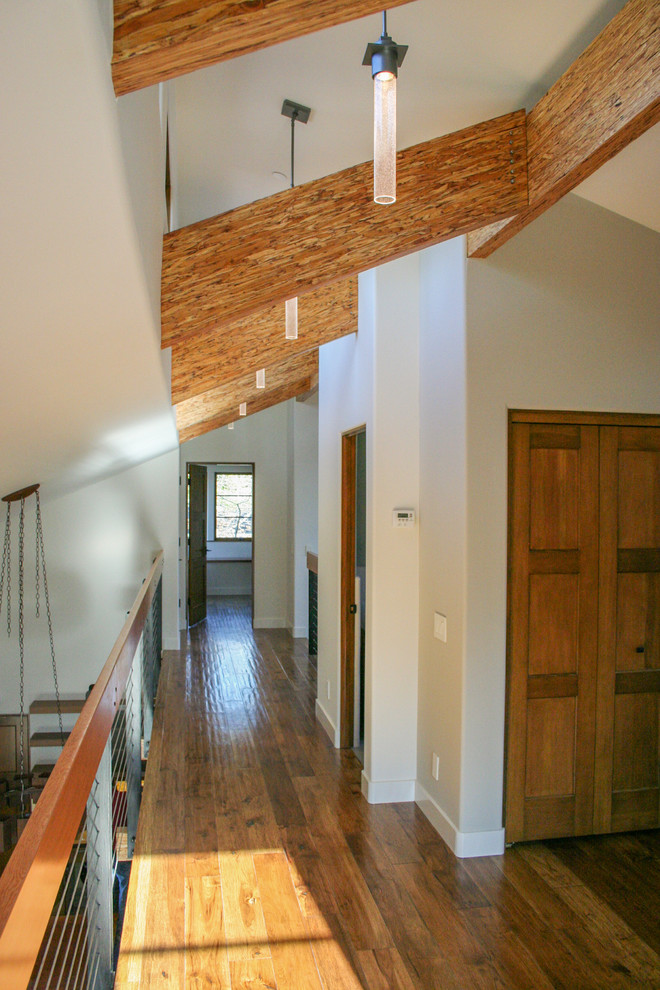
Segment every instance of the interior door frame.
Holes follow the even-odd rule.
[[[364,424],[342,434],[341,441],[341,547],[340,582],[340,748],[353,748],[355,708],[355,613],[351,610],[355,608],[356,536],[356,515],[355,511],[357,480],[357,436],[367,431]]]
[[[251,623],[254,624],[255,593],[255,550],[256,528],[256,466],[254,461],[241,460],[237,461],[220,460],[204,461],[195,460],[186,462],[185,478],[187,483],[189,467],[193,464],[204,466],[208,469],[221,465],[234,466],[250,466],[252,475],[252,538],[251,567]],[[185,599],[186,605],[185,612],[187,625],[188,623],[188,557],[189,549],[187,535],[188,519],[187,495],[184,502],[185,508],[185,521],[186,531],[183,535],[182,541],[185,546]]]

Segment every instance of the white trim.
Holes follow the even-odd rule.
[[[503,828],[489,831],[469,832],[460,832],[451,820],[442,810],[418,781],[415,788],[415,800],[417,804],[439,834],[458,858],[471,858],[483,856],[503,855],[505,848],[505,833]]]
[[[307,638],[308,634],[308,629],[306,625],[294,626],[293,627],[289,625],[288,629],[293,639],[302,638]]]
[[[181,647],[180,640],[180,636],[163,636],[163,650],[172,651],[178,651]]]
[[[287,623],[285,619],[281,618],[255,617],[253,621],[253,629],[266,629],[270,628],[285,629],[287,628]]]
[[[340,744],[339,732],[318,699],[316,699],[315,708],[316,719],[317,719],[331,740],[335,748],[339,748]]]
[[[361,775],[361,789],[364,796],[370,804],[376,804],[406,802],[412,802],[415,798],[415,780],[371,781],[364,770]]]

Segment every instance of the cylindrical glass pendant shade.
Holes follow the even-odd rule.
[[[234,430],[234,422],[230,422],[228,425],[228,429],[230,430]]]
[[[256,372],[256,386],[259,390],[265,388],[265,369],[261,369]]]
[[[245,416],[247,415],[246,402],[242,402],[239,406],[239,415],[241,416]]]
[[[374,75],[374,202],[381,204],[390,204],[396,201],[396,77],[390,72],[382,72]]]
[[[298,338],[298,297],[286,300],[285,307],[285,339],[294,340]]]

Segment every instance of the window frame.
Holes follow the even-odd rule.
[[[215,470],[214,474],[213,497],[213,542],[232,543],[245,543],[252,542],[254,538],[254,471],[253,467],[250,471],[242,470]],[[251,479],[251,524],[249,536],[218,536],[218,514],[217,510],[218,488],[218,478],[230,476],[231,475],[245,477]]]

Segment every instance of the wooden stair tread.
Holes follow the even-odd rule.
[[[55,698],[37,698],[30,705],[29,711],[31,715],[38,714],[57,714],[57,704]],[[81,712],[86,700],[84,696],[60,697],[60,709],[63,714],[77,713]]]
[[[56,763],[47,763],[43,762],[34,765],[32,768],[32,777],[48,777],[54,768]]]
[[[61,734],[57,731],[40,731],[32,733],[30,737],[30,745],[33,747],[39,747],[58,746],[62,745],[62,738],[66,741],[70,735],[70,731],[65,731]]]

